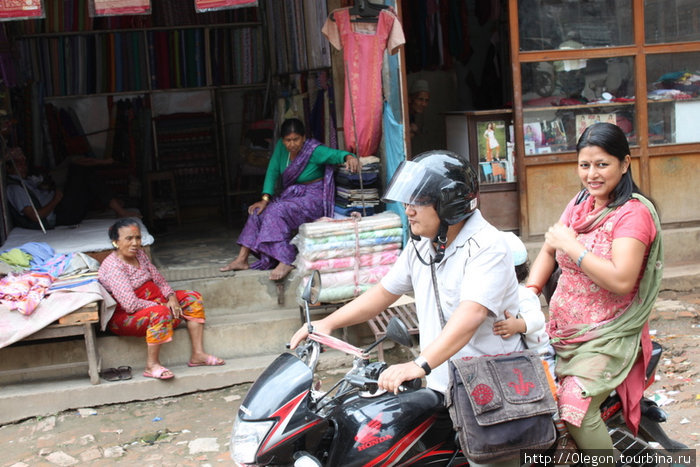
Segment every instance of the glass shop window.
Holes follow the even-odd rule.
[[[698,129],[698,117],[700,113],[700,52],[648,55],[647,61],[649,140],[650,145],[700,142],[700,133]]]
[[[696,41],[700,40],[700,2],[696,0],[645,0],[644,5],[645,27],[645,39],[648,44],[675,42]]]
[[[518,5],[518,12],[520,43],[520,51],[529,51],[616,46],[630,45],[634,41],[632,20],[632,0],[519,0]]]
[[[525,155],[541,155],[551,153],[574,151],[578,139],[585,128],[598,121],[615,123],[625,131],[631,144],[636,144],[634,100],[635,85],[634,72],[634,59],[630,57],[584,59],[526,63],[521,64],[523,99]]]

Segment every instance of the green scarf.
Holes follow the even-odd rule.
[[[663,249],[660,222],[656,211],[652,203],[641,195],[633,194],[633,198],[637,199],[648,208],[653,218],[657,232],[651,246],[645,268],[637,293],[628,308],[616,318],[602,325],[588,324],[571,336],[555,338],[550,340],[557,353],[556,373],[561,376],[576,376],[582,385],[584,398],[610,392],[623,382],[637,358],[640,346],[640,334],[650,314],[659,292],[663,273]],[[608,208],[601,213],[597,220],[603,220],[614,209]]]

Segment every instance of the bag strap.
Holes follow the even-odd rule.
[[[437,277],[436,278],[435,263],[431,262],[430,264],[432,280],[436,300],[436,304],[441,324],[441,328],[444,328],[446,321],[441,305],[439,293]]]

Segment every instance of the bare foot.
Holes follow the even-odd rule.
[[[280,280],[287,276],[287,275],[294,267],[290,265],[280,262],[271,272],[269,276],[270,280]]]
[[[225,272],[241,270],[245,270],[249,269],[249,265],[246,261],[240,260],[237,258],[227,265],[227,266],[220,268],[220,272]]]

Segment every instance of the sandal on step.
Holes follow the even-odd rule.
[[[196,363],[188,362],[187,366],[191,367],[206,366],[217,366],[224,365],[225,361],[224,360],[219,358],[212,355],[209,355],[204,363]]]
[[[163,380],[174,378],[174,374],[167,368],[163,366],[159,366],[156,370],[152,372],[144,371],[143,376],[146,377]]]
[[[115,368],[107,368],[99,373],[99,376],[103,379],[111,382],[118,381],[121,379],[119,370]]]
[[[119,374],[119,379],[122,380],[128,380],[132,379],[132,368],[129,366],[120,366],[116,369]]]

